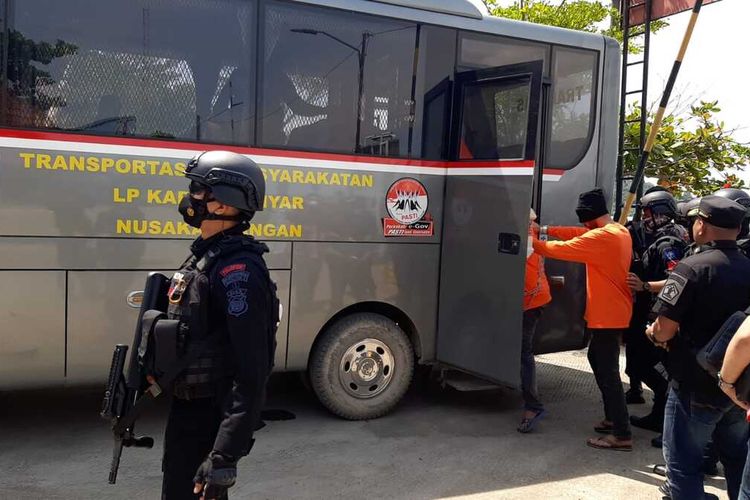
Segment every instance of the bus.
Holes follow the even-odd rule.
[[[431,365],[509,386],[519,386],[523,283],[530,207],[548,224],[573,224],[578,193],[601,185],[611,199],[615,182],[620,49],[616,42],[603,36],[491,17],[480,0],[0,0],[2,20],[0,107],[0,390],[99,383],[105,380],[114,343],[130,343],[140,295],[148,271],[171,272],[186,257],[196,232],[181,221],[176,205],[188,186],[183,174],[187,160],[200,151],[219,149],[245,153],[262,167],[268,184],[264,210],[253,221],[248,233],[269,244],[268,261],[285,313],[277,334],[276,371],[307,371],[314,391],[328,410],[349,419],[373,418],[392,410],[409,386],[416,365]],[[582,320],[585,296],[583,266],[548,261],[553,297],[536,346],[538,353],[582,348],[586,341]]]

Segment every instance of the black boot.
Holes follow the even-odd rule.
[[[645,404],[645,399],[644,399],[642,390],[639,385],[637,386],[632,386],[626,393],[626,404]]]
[[[668,482],[666,480],[663,484],[658,487],[659,492],[663,495],[663,500],[671,500],[671,490]],[[713,494],[709,493],[704,493],[704,500],[719,500],[719,497]]]
[[[642,417],[632,416],[630,418],[630,424],[636,427],[661,433],[663,429],[663,425],[664,419],[663,415],[659,415],[652,412],[649,414]]]

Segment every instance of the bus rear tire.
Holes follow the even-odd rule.
[[[398,403],[408,389],[411,382],[414,368],[414,352],[408,337],[393,321],[382,315],[371,313],[356,313],[338,320],[325,331],[313,351],[309,370],[312,387],[320,402],[332,413],[349,420],[374,419],[389,413]]]

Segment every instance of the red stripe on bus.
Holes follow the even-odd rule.
[[[330,161],[336,161],[354,163],[370,163],[386,165],[397,165],[436,168],[533,168],[535,164],[534,160],[459,161],[437,161],[361,156],[343,154],[308,152],[286,150],[266,149],[237,146],[187,142],[103,136],[11,129],[0,129],[0,137],[7,137],[23,139],[99,144],[170,149],[175,150],[197,150],[201,151],[213,147],[244,154]],[[544,169],[544,173],[550,175],[562,175],[565,171],[553,169]]]

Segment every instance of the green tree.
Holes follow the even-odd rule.
[[[550,0],[516,0],[512,5],[504,7],[498,5],[498,0],[484,0],[491,14],[496,16],[542,24],[595,33],[600,33],[615,38],[622,43],[623,37],[619,12],[612,6],[610,1],[580,0],[558,2],[554,3]],[[651,25],[653,33],[667,25],[664,21],[654,21]],[[631,42],[630,51],[636,53],[641,52],[642,46]],[[639,32],[635,31],[631,36]]]
[[[743,170],[750,162],[750,147],[737,141],[732,135],[734,131],[726,129],[724,123],[715,116],[721,111],[717,101],[706,102],[701,100],[698,105],[693,105],[685,116],[666,115],[658,133],[650,155],[645,175],[649,177],[657,178],[660,184],[670,188],[677,197],[688,192],[700,196],[711,193],[727,184],[733,187],[744,188],[744,183],[734,172]],[[626,124],[625,143],[626,147],[639,145],[639,126],[638,122]],[[630,152],[626,150],[624,156],[624,170],[626,175],[631,175],[635,172],[639,159],[639,152]],[[640,106],[632,106],[627,113],[627,120],[636,120],[640,118]],[[653,122],[653,116],[649,115],[649,123]]]

